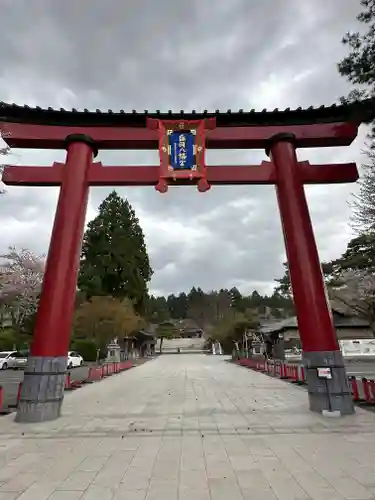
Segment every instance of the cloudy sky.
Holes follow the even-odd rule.
[[[357,29],[356,15],[359,11],[359,0],[134,0],[0,0],[0,100],[20,104],[71,108],[143,110],[263,109],[331,104],[351,89],[338,73],[335,65],[346,53],[340,41],[345,31]],[[274,187],[232,187],[220,186],[202,195],[193,188],[173,188],[163,196],[151,188],[121,188],[117,191],[129,200],[135,209],[142,225],[155,273],[151,285],[152,292],[165,294],[187,290],[194,285],[206,290],[235,286],[245,293],[256,289],[261,292],[271,292],[274,278],[281,275],[285,254]],[[7,195],[0,197],[0,251],[11,245],[27,247],[38,253],[47,252],[58,193],[56,188],[8,188]],[[307,187],[307,194],[321,258],[325,260],[339,257],[351,235],[348,225],[350,210],[347,204],[354,185]],[[331,148],[324,150],[301,150],[298,157],[316,162],[360,161],[366,130],[362,131],[351,148]],[[64,151],[13,150],[10,163],[47,165],[64,158]],[[157,164],[157,152],[108,152],[100,155],[100,160],[108,164]],[[264,152],[208,151],[207,163],[257,163],[266,158]],[[91,190],[88,220],[94,217],[96,208],[111,189],[96,188]]]

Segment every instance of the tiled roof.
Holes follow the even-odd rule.
[[[334,321],[335,327],[346,328],[364,328],[369,327],[369,323],[364,319],[360,317],[353,315],[348,315],[344,314],[340,311],[336,311],[335,307],[332,305],[332,309],[334,316]],[[298,329],[297,317],[294,316],[280,321],[268,324],[261,327],[261,331],[263,334],[267,334],[279,332],[289,329]]]
[[[115,111],[110,109],[106,111],[100,110],[91,111],[87,109],[81,110],[74,109],[68,110],[62,108],[58,110],[51,108],[31,107],[26,105],[22,106],[11,103],[0,102],[0,121],[53,125],[92,126],[116,126],[145,127],[147,118],[172,119],[197,119],[215,117],[217,126],[230,126],[285,125],[292,124],[297,125],[317,123],[332,123],[344,121],[369,122],[375,119],[375,99],[362,100],[348,104],[303,108],[278,110],[280,109],[258,111],[241,109],[237,111],[229,110],[223,112],[219,110],[213,111],[186,111],[182,110],[178,111],[150,111],[146,110],[141,112],[135,110],[128,112],[123,110]]]

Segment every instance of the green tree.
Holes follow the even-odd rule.
[[[340,274],[344,271],[351,271],[366,270],[373,273],[375,270],[375,236],[374,232],[369,234],[363,234],[350,240],[346,250],[340,258],[332,262],[334,275],[339,273]]]
[[[362,23],[363,31],[349,32],[342,38],[342,43],[349,48],[349,53],[338,65],[339,72],[351,82],[355,87],[346,98],[341,98],[344,103],[364,98],[375,97],[375,0],[360,0],[361,11],[356,18]],[[352,206],[353,212],[351,219],[353,229],[360,233],[364,232],[375,231],[375,157],[373,140],[375,136],[375,127],[372,123],[370,150],[366,154],[368,159],[363,167],[363,173],[361,177],[359,192],[353,196]]]
[[[98,348],[96,344],[93,340],[85,339],[72,339],[71,346],[71,350],[77,351],[81,355],[85,361],[89,361],[92,362],[97,360],[98,354]]]
[[[283,263],[284,269],[284,274],[282,278],[273,280],[280,284],[275,288],[274,292],[284,298],[288,299],[292,299],[292,291],[291,280],[287,261]],[[333,271],[333,266],[332,262],[322,262],[321,264],[323,275],[327,281],[331,275]]]
[[[207,297],[201,288],[197,288],[193,287],[190,291],[187,297],[188,301],[187,318],[194,320],[202,329],[204,326],[206,321],[207,301]]]
[[[149,322],[156,323],[160,323],[170,319],[170,314],[165,297],[155,297],[151,295],[147,297],[145,309],[145,316]]]
[[[78,286],[88,299],[93,296],[112,296],[118,298],[130,297],[138,313],[143,311],[147,297],[147,286],[153,273],[150,264],[144,240],[144,236],[134,211],[128,201],[121,198],[114,190],[100,205],[97,217],[90,222],[84,236],[82,249],[80,270],[78,280]]]
[[[164,339],[170,339],[174,338],[177,334],[177,330],[173,323],[171,322],[166,321],[162,323],[161,323],[157,326],[156,333],[155,331],[156,335],[160,340],[160,355],[162,352],[162,348]]]
[[[283,263],[284,269],[284,274],[281,278],[273,280],[278,283],[278,284],[275,289],[275,293],[277,293],[283,297],[286,298],[292,298],[291,280],[287,261]]]
[[[259,320],[255,312],[251,310],[247,310],[243,313],[237,312],[227,315],[216,323],[209,331],[208,335],[211,340],[220,342],[225,353],[231,353],[234,346],[234,342],[243,343],[244,335],[248,335],[259,328]]]
[[[348,80],[356,86],[344,101],[351,101],[366,97],[373,97],[375,94],[375,0],[361,0],[360,4],[363,10],[358,14],[357,18],[364,26],[364,33],[359,32],[347,32],[343,38],[342,43],[349,47],[349,53],[338,65],[338,69],[341,75],[345,76]]]
[[[4,351],[13,350],[13,347],[16,345],[17,341],[17,337],[15,333],[12,329],[1,329],[0,332],[0,351]]]
[[[351,226],[358,234],[375,233],[375,153],[373,149],[365,153],[368,160],[366,164],[362,165],[362,175],[359,184],[359,189],[358,193],[353,194],[351,202],[352,213],[351,218]]]
[[[110,297],[99,296],[92,298],[79,306],[75,313],[74,324],[74,340],[92,340],[96,344],[98,348],[104,349],[110,341],[117,337],[121,339],[130,335],[143,327],[143,321],[141,317],[136,314],[129,299],[121,299]]]
[[[236,311],[240,311],[242,308],[242,296],[238,289],[235,287],[234,287],[229,290],[229,291],[231,298],[231,307],[233,307]]]
[[[170,317],[176,319],[185,319],[187,314],[188,306],[188,299],[187,294],[183,292],[176,296],[176,295],[172,294],[168,296],[167,301],[167,305],[170,312]]]

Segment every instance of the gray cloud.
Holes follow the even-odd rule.
[[[178,2],[170,0],[112,0],[105,2],[98,0],[36,0],[32,2],[3,0],[1,13],[0,100],[41,106],[114,109],[222,109],[291,107],[330,104],[348,92],[349,86],[337,73],[336,64],[346,52],[339,41],[346,31],[357,27],[355,17],[359,9],[358,3],[351,0],[275,0],[271,2],[251,2],[247,0]],[[119,188],[119,194],[128,197],[136,210],[144,229],[155,272],[151,288],[164,293],[175,292],[199,285],[206,289],[237,285],[246,292],[256,287],[261,291],[271,290],[273,278],[281,273],[285,253],[275,195],[272,187],[228,187],[213,187],[207,194],[198,193],[195,188],[174,188],[162,196],[151,188]],[[1,248],[11,244],[27,246],[38,252],[47,251],[58,191],[52,188],[9,188],[6,196],[0,198]],[[350,235],[347,223],[350,212],[346,202],[353,186],[316,186],[306,188],[321,257],[327,260],[341,254]],[[300,158],[318,162],[360,161],[364,131],[350,148],[299,151]],[[157,152],[105,152],[98,158],[106,164],[157,164]],[[208,162],[212,164],[258,163],[266,158],[264,152],[209,151]],[[62,151],[14,151],[10,161],[20,164],[48,164],[65,158]],[[97,188],[91,190],[88,218],[93,216],[98,205],[111,189]]]

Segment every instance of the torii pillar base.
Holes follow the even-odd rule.
[[[349,386],[345,367],[342,354],[340,350],[332,351],[303,352],[303,363],[305,367],[308,387],[309,403],[309,407],[311,411],[322,414],[326,416],[339,416],[350,415],[355,412],[352,397]],[[318,370],[322,368],[329,368],[331,378],[323,378],[318,376]]]
[[[67,357],[54,357],[30,356],[22,385],[21,395],[16,416],[15,421],[21,423],[35,423],[55,420],[60,417],[63,400],[67,365]]]

